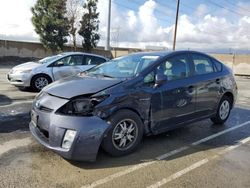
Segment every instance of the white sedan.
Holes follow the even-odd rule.
[[[78,52],[67,52],[63,53],[53,56],[47,57],[36,62],[29,62],[21,64],[12,68],[8,74],[7,77],[10,83],[18,87],[30,87],[35,90],[39,91],[52,82],[62,78],[77,74],[107,61],[108,59],[102,56],[97,55]]]

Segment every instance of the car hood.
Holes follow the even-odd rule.
[[[52,95],[64,98],[70,99],[70,98],[82,95],[89,94],[93,94],[101,91],[114,85],[121,83],[124,80],[118,79],[99,77],[88,77],[76,76],[72,76],[57,81],[44,88],[44,91]]]
[[[22,70],[33,69],[37,67],[41,66],[41,64],[34,62],[27,62],[22,64],[21,64],[17,66],[13,67],[13,70]]]

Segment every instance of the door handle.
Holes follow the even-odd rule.
[[[220,78],[216,79],[216,83],[219,84],[220,84],[220,79],[218,79]]]
[[[191,93],[194,91],[194,86],[189,86],[187,90],[190,94]]]

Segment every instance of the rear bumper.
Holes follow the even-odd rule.
[[[42,145],[58,154],[64,158],[71,160],[82,161],[95,161],[97,156],[100,145],[105,134],[109,127],[109,126],[106,122],[99,118],[94,116],[90,117],[81,117],[63,116],[50,113],[35,111],[39,117],[36,125],[32,122],[30,122],[29,127],[32,134],[35,139]],[[70,149],[65,149],[61,147],[64,136],[67,129],[74,130],[76,131],[76,135],[72,145]]]

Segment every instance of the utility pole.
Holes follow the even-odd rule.
[[[111,19],[111,0],[107,0],[109,1],[108,4],[108,20],[107,29],[106,42],[105,49],[106,51],[110,50],[110,27],[111,23],[110,25]]]
[[[117,50],[119,42],[119,36],[121,27],[120,26],[116,27],[113,29],[111,29],[111,45],[113,40],[114,44],[110,46],[113,46],[113,50],[115,51],[115,56],[113,57],[117,57]]]
[[[176,16],[175,27],[174,36],[173,47],[173,51],[175,51],[176,45],[177,30],[178,21],[179,9],[180,0],[177,0],[177,7]]]

